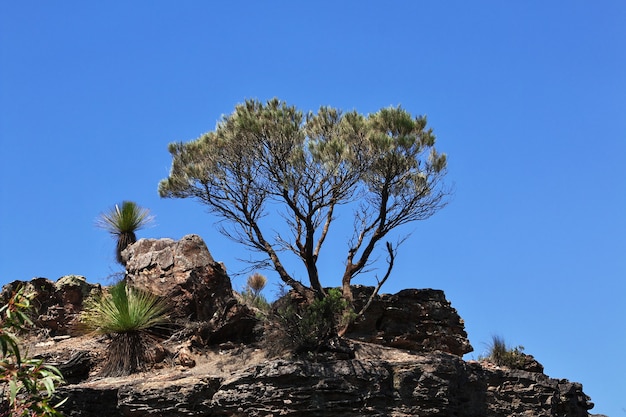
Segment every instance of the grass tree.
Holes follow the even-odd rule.
[[[263,275],[255,271],[255,273],[249,276],[247,280],[246,285],[241,295],[242,295],[244,302],[251,306],[259,309],[263,311],[269,311],[270,306],[265,297],[260,293],[265,287],[268,279]]]
[[[253,296],[253,300],[257,298],[260,294],[260,293],[266,285],[267,279],[265,276],[257,272],[248,277],[246,286],[249,291]]]
[[[122,281],[88,303],[82,315],[82,321],[88,328],[98,333],[110,336],[110,340],[107,357],[102,372],[104,376],[116,376],[127,375],[144,369],[151,359],[149,352],[149,342],[154,338],[153,331],[168,322],[169,316],[169,306],[165,300],[152,294],[129,286]]]
[[[106,212],[102,213],[97,220],[97,225],[106,230],[117,238],[116,251],[116,261],[124,266],[124,262],[121,255],[122,251],[137,240],[136,236],[136,232],[152,223],[153,219],[148,209],[143,208],[131,201],[123,201],[121,206],[117,204]]]

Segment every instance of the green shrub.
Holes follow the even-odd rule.
[[[44,364],[43,359],[33,359],[23,355],[20,350],[17,335],[33,324],[26,314],[30,308],[30,296],[24,295],[22,287],[10,298],[7,304],[0,308],[0,315],[2,322],[0,329],[0,346],[2,353],[2,357],[0,361],[0,383],[2,387],[4,403],[0,404],[0,413],[4,415],[38,417],[48,417],[63,416],[56,409],[62,402],[54,406],[50,404],[57,386],[63,382],[63,378],[60,372],[55,367]]]
[[[276,311],[275,315],[289,345],[293,347],[296,353],[316,352],[330,339],[337,336],[337,326],[342,320],[347,304],[339,289],[330,289],[324,298],[314,300],[311,304],[300,305],[290,303]]]
[[[523,346],[517,346],[512,348],[508,348],[504,340],[501,336],[494,335],[489,349],[489,353],[486,359],[499,366],[505,366],[512,369],[522,369],[526,361]]]
[[[248,289],[244,289],[241,293],[243,303],[251,307],[253,307],[261,311],[261,315],[267,314],[271,307],[270,303],[267,300],[261,293],[256,295]]]
[[[149,347],[154,329],[167,323],[169,316],[169,307],[166,301],[152,294],[127,286],[123,281],[110,288],[109,292],[101,295],[88,302],[82,314],[82,321],[88,328],[98,333],[108,335],[111,339],[108,348],[108,355],[101,373],[106,376],[118,376],[127,375],[145,369],[145,365],[150,361]]]

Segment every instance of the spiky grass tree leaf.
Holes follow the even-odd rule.
[[[130,232],[134,232],[143,228],[150,224],[153,220],[153,216],[151,216],[149,210],[141,207],[134,202],[130,201],[123,201],[121,205],[116,205],[107,212],[101,214],[97,221],[97,225],[108,231],[112,234],[117,236],[122,233]]]
[[[97,220],[96,225],[106,230],[117,238],[116,251],[116,258],[119,263],[123,265],[123,260],[121,256],[122,251],[131,244],[137,241],[135,232],[152,223],[154,218],[150,214],[149,210],[141,207],[132,201],[123,201],[121,205],[116,205],[108,211],[101,214]]]
[[[133,373],[144,368],[145,363],[150,360],[147,343],[150,337],[151,330],[166,323],[169,318],[169,306],[166,300],[144,291],[127,286],[123,281],[110,288],[109,292],[95,299],[88,304],[83,313],[82,320],[87,327],[98,333],[107,335],[111,337],[108,349],[108,356],[102,371],[104,376],[119,376]]]
[[[123,281],[110,288],[109,293],[103,295],[88,303],[83,315],[83,322],[91,329],[102,334],[121,333],[135,331],[146,331],[154,327],[165,324],[168,320],[169,305],[166,300],[144,291],[127,286]]]

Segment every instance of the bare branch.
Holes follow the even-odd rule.
[[[389,277],[393,268],[396,254],[390,242],[386,242],[386,246],[388,254],[388,267],[383,279],[379,280],[373,292],[370,296],[367,302],[361,309],[357,314],[355,320],[359,319],[365,312],[369,307],[374,299],[378,294],[381,288]]]

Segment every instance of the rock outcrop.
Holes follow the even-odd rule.
[[[135,287],[165,298],[175,307],[172,313],[174,317],[197,321],[210,320],[216,315],[225,314],[225,310],[234,300],[230,279],[219,263],[215,262],[203,240],[198,235],[188,235],[177,241],[170,239],[141,239],[123,250],[122,257],[126,263],[127,281]]]
[[[105,338],[74,336],[70,330],[89,294],[101,289],[77,276],[64,277],[54,283],[44,278],[36,278],[29,282],[14,282],[4,287],[1,297],[4,302],[19,285],[34,293],[35,322],[47,336],[65,335],[32,342],[33,352],[68,374],[68,384],[58,389],[59,399],[67,398],[61,410],[67,417],[90,417],[219,416],[224,417],[305,416],[356,416],[555,417],[586,417],[593,406],[579,384],[546,376],[541,365],[534,358],[525,356],[524,370],[512,370],[485,363],[463,361],[462,355],[472,350],[462,320],[441,291],[411,289],[376,297],[364,317],[350,329],[342,343],[349,345],[352,355],[317,357],[313,360],[274,357],[262,348],[255,331],[258,320],[251,309],[237,300],[226,272],[213,258],[201,238],[191,234],[178,241],[170,239],[142,239],[123,251],[129,284],[170,300],[175,326],[158,347],[163,351],[162,361],[149,372],[117,378],[102,378],[97,374],[109,341]],[[373,290],[369,287],[354,287],[355,308],[366,302]]]
[[[446,298],[443,291],[430,289],[407,289],[394,294],[383,294],[375,297],[362,319],[351,328],[348,334],[350,338],[383,345],[420,352],[442,351],[461,356],[473,350],[464,327],[464,322]],[[357,286],[353,288],[355,307],[357,311],[365,304],[374,290],[374,287]]]
[[[222,265],[214,260],[203,240],[198,235],[186,235],[178,241],[170,239],[141,239],[124,250],[122,256],[126,263],[127,282],[134,287],[165,298],[172,307],[170,315],[174,321],[193,323],[194,341],[202,345],[229,342],[250,342],[253,336],[253,329],[258,322],[253,311],[245,305],[238,302],[233,293],[231,281]]]
[[[587,417],[591,405],[580,384],[549,378],[543,374],[511,370],[487,368],[476,362],[469,363],[454,355],[443,353],[432,353],[427,355],[414,355],[411,361],[360,359],[321,362],[275,359],[252,365],[226,376],[181,373],[177,378],[169,374],[166,378],[99,381],[63,388],[59,394],[68,398],[64,411],[67,416],[86,417],[107,415],[111,417],[186,416],[250,416],[303,416],[307,417],[338,416],[346,417],[369,416],[453,416],[462,417],[545,416]]]
[[[55,282],[41,277],[26,281],[14,281],[4,286],[0,295],[0,299],[4,305],[18,288],[24,287],[25,293],[34,296],[31,300],[31,315],[36,326],[53,336],[67,335],[72,332],[78,316],[83,307],[83,302],[90,294],[101,291],[101,286],[97,284],[91,284],[86,281],[85,277],[77,275],[68,275],[60,278]]]

